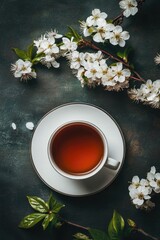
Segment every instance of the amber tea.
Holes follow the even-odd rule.
[[[53,136],[51,140],[50,147],[50,152],[52,160],[61,170],[65,172],[70,174],[77,175],[85,174],[93,170],[101,163],[104,153],[104,144],[102,138],[96,129],[91,125],[86,123],[78,122],[69,123],[59,129]]]

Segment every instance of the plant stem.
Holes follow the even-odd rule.
[[[157,238],[149,234],[142,229],[137,228],[135,229],[136,231],[141,233],[147,237],[148,237],[154,240],[160,240],[160,238]]]
[[[113,24],[117,24],[115,25],[120,24],[118,25],[122,24],[124,18],[123,11],[118,15],[118,16],[113,19]]]
[[[66,221],[65,219],[65,223],[66,223],[75,227],[76,227],[80,228],[84,230],[88,230],[89,228],[82,226],[78,224],[72,223],[74,222]]]
[[[90,229],[88,227],[84,227],[84,226],[71,222],[64,219],[59,216],[63,222],[67,224],[81,229],[89,231],[88,230]],[[153,236],[150,234],[149,234],[142,229],[138,228],[135,228],[135,232],[136,231],[142,234],[147,237],[148,237],[153,240],[160,240],[160,238],[157,238]]]
[[[89,228],[83,226],[69,221],[63,218],[59,215],[60,220],[64,222],[62,223],[65,223],[72,226],[83,229],[84,230],[88,230]]]
[[[132,76],[129,78],[131,78],[138,81],[142,82],[146,82],[145,81],[137,72],[133,70],[129,64],[125,62],[121,59],[117,57],[114,56],[110,53],[105,50],[102,49],[95,45],[90,41],[88,41],[84,39],[82,41],[81,39],[80,45],[82,46],[86,46],[96,50],[100,51],[111,58],[112,59],[118,61],[116,62],[121,62],[121,63],[132,71],[136,77]]]

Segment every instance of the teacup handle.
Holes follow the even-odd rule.
[[[116,170],[119,166],[120,162],[112,158],[108,157],[107,161],[104,166],[111,169]]]

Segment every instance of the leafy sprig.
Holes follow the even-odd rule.
[[[49,223],[52,223],[56,227],[60,225],[61,225],[61,223],[58,218],[58,214],[62,207],[63,209],[64,205],[56,201],[56,200],[51,193],[49,200],[46,203],[43,199],[36,196],[27,196],[28,201],[30,205],[36,212],[28,215],[23,218],[19,225],[20,228],[24,228],[26,229],[30,228],[34,226],[41,221],[42,221],[42,226],[44,230],[48,227]]]
[[[130,235],[134,230],[154,240],[158,240],[159,239],[145,232],[143,229],[138,228],[136,223],[132,220],[128,218],[126,222],[124,219],[118,212],[114,210],[113,215],[109,223],[106,231],[101,231],[103,230],[87,227],[82,226],[66,220],[61,217],[59,213],[61,209],[65,206],[54,198],[52,194],[51,194],[48,200],[49,201],[45,201],[41,198],[36,196],[27,196],[28,201],[31,207],[36,211],[24,217],[21,221],[19,225],[20,228],[27,229],[31,228],[41,222],[44,231],[51,223],[53,227],[57,228],[61,227],[64,223],[83,230],[88,233],[77,232],[73,236],[73,240],[122,240],[126,237],[130,236]]]

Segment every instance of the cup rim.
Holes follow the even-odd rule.
[[[99,127],[92,123],[88,121],[80,120],[76,120],[72,121],[69,121],[61,125],[56,129],[54,131],[51,135],[48,142],[47,150],[49,159],[52,166],[56,171],[56,172],[64,177],[75,180],[80,180],[89,178],[93,176],[99,172],[102,169],[106,162],[108,157],[108,143],[107,139],[105,135]],[[68,125],[72,125],[73,124],[81,124],[88,125],[98,132],[103,142],[104,150],[103,156],[102,158],[96,166],[89,171],[81,174],[76,174],[68,173],[64,171],[60,168],[58,166],[53,159],[50,152],[51,145],[54,135],[59,131]]]

